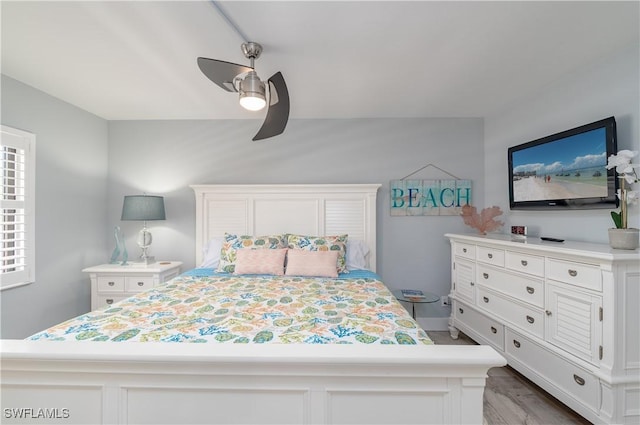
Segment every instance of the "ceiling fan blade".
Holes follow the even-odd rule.
[[[230,92],[237,92],[232,82],[236,76],[253,70],[253,68],[246,66],[220,60],[198,57],[197,62],[200,69],[204,74],[208,78],[217,85],[223,89]]]
[[[281,72],[278,72],[268,79],[269,89],[269,106],[265,120],[261,128],[252,140],[255,141],[272,137],[281,134],[284,130],[288,121],[290,106],[289,96],[287,87]]]

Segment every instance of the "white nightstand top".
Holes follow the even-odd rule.
[[[158,261],[151,264],[138,263],[130,262],[126,265],[114,264],[103,264],[86,268],[81,271],[91,273],[161,273],[165,271],[182,265],[182,262],[178,261]]]

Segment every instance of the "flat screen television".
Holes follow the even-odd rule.
[[[618,186],[615,169],[606,170],[608,156],[617,153],[616,123],[614,116],[605,119],[509,148],[508,154],[510,209],[584,209],[615,208],[618,204],[616,193]]]

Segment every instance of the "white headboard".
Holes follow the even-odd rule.
[[[376,271],[376,200],[379,184],[288,184],[264,185],[191,185],[196,197],[196,266],[202,263],[202,248],[212,237],[223,236],[225,232],[258,236],[272,234],[293,233],[318,236],[348,234],[350,239],[364,240],[370,248],[369,265],[371,270]]]

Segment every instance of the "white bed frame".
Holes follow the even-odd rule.
[[[202,424],[481,424],[485,379],[488,368],[505,365],[505,360],[489,346],[290,345],[286,344],[249,345],[142,343],[105,343],[2,340],[1,411],[3,423],[41,423]],[[344,233],[367,242],[371,250],[370,264],[375,269],[376,249],[376,194],[378,185],[192,185],[196,195],[196,259],[200,262],[202,245],[210,238],[228,232],[255,234],[281,233],[330,234]]]

